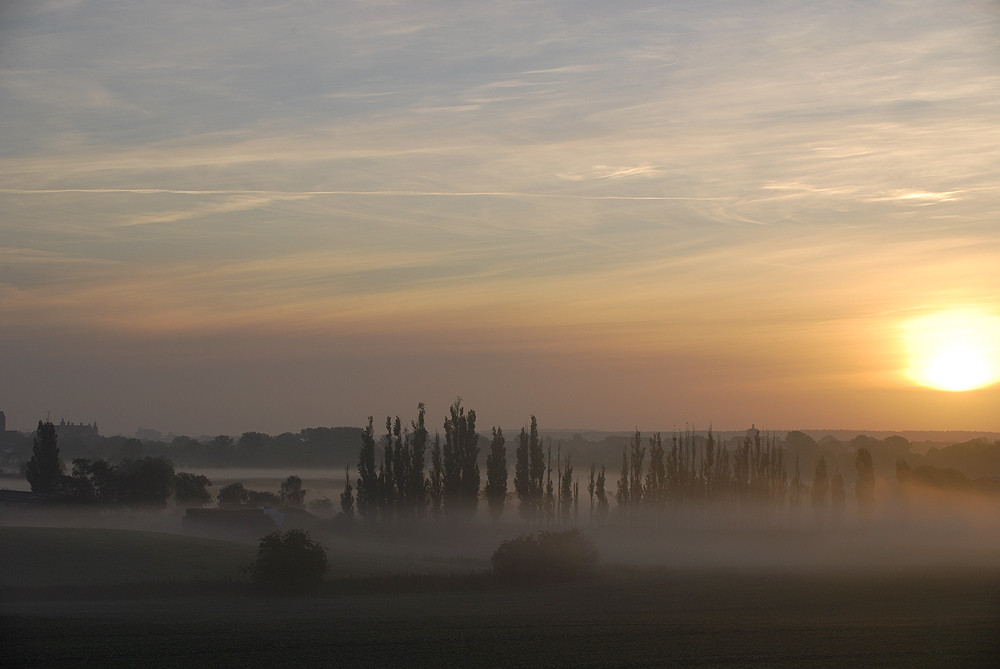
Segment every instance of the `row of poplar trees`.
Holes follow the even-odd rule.
[[[632,522],[668,508],[702,505],[736,508],[798,507],[808,489],[814,508],[842,507],[845,494],[839,471],[828,479],[825,461],[820,457],[811,488],[802,484],[797,460],[791,480],[786,472],[781,449],[773,436],[762,437],[758,431],[748,435],[731,450],[709,431],[705,440],[696,440],[692,433],[675,434],[667,445],[658,432],[644,441],[637,429],[622,453],[622,465],[615,498],[621,521]],[[460,399],[452,404],[444,421],[444,442],[437,431],[431,440],[426,424],[424,403],[419,404],[417,417],[405,427],[399,417],[386,418],[384,435],[376,437],[372,416],[363,432],[355,491],[348,472],[340,506],[346,515],[353,515],[356,503],[358,516],[367,521],[421,519],[430,511],[435,517],[470,518],[475,512],[480,498],[479,437],[474,409],[466,411]],[[572,460],[557,447],[555,473],[551,442],[544,448],[535,416],[531,416],[529,427],[522,427],[516,441],[513,485],[521,516],[528,522],[576,521],[579,513],[579,480],[575,478]],[[486,461],[486,483],[482,490],[493,518],[500,517],[508,499],[508,469],[506,439],[501,429],[493,426]],[[605,520],[609,512],[605,468],[591,464],[587,485],[591,519]],[[863,512],[872,508],[874,480],[871,458],[866,449],[860,449],[856,456],[858,508]]]
[[[771,434],[763,438],[758,431],[748,434],[731,452],[726,445],[718,443],[710,430],[700,449],[692,433],[674,434],[668,447],[663,445],[659,432],[648,438],[648,450],[639,431],[635,431],[629,444],[623,448],[621,473],[615,497],[620,515],[626,520],[632,520],[666,508],[679,508],[696,505],[743,509],[780,508],[786,505],[793,510],[799,508],[807,491],[813,508],[821,513],[829,506],[837,513],[844,508],[846,495],[844,480],[839,471],[830,476],[823,456],[818,459],[811,486],[806,486],[801,479],[798,459],[790,480],[783,461],[783,451]],[[870,514],[874,501],[874,472],[870,452],[863,448],[856,453],[855,462],[857,473],[856,494],[861,515]]]
[[[386,419],[386,432],[382,439],[382,455],[376,466],[377,441],[374,429],[374,420],[371,416],[362,436],[362,444],[359,455],[356,500],[358,513],[364,520],[422,518],[430,507],[437,516],[443,508],[456,516],[470,516],[475,512],[480,488],[479,451],[475,410],[466,411],[458,399],[450,408],[444,423],[445,439],[443,446],[438,432],[430,444],[430,472],[425,476],[425,462],[428,455],[429,433],[426,426],[424,403],[419,403],[417,418],[404,428],[399,417]],[[340,498],[344,512],[352,513],[354,502],[353,490],[348,476],[345,492]]]
[[[437,431],[431,440],[426,424],[424,403],[418,404],[417,418],[405,426],[398,416],[386,418],[384,435],[375,437],[374,417],[370,417],[362,436],[355,487],[347,471],[345,490],[341,497],[341,509],[347,515],[353,515],[355,506],[360,517],[365,521],[421,519],[430,512],[434,517],[469,518],[475,513],[480,498],[479,435],[476,430],[476,412],[463,407],[460,399],[450,406],[444,422],[444,441]],[[579,487],[570,457],[562,458],[561,446],[556,455],[556,485],[553,481],[551,442],[546,451],[543,447],[535,416],[531,416],[530,427],[521,429],[516,446],[513,483],[522,517],[529,521],[554,520],[557,516],[565,520],[578,515]],[[483,492],[492,516],[498,519],[507,503],[509,478],[506,439],[501,428],[493,427],[486,463],[486,481]],[[606,514],[608,506],[603,467],[597,475],[592,464],[588,488],[593,513],[596,499],[598,510]]]

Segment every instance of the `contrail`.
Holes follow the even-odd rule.
[[[508,191],[427,191],[405,190],[330,190],[296,191],[222,189],[202,189],[130,188],[74,188],[52,189],[22,189],[0,188],[0,193],[25,195],[42,194],[166,194],[189,195],[254,195],[274,197],[305,197],[331,195],[350,196],[377,196],[400,197],[411,196],[434,197],[506,197],[593,200],[615,200],[658,201],[683,200],[694,201],[731,199],[726,197],[592,195],[512,192]]]

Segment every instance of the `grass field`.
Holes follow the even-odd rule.
[[[223,589],[215,579],[232,579],[234,565],[251,560],[254,546],[147,532],[40,528],[0,528],[0,557],[6,585],[51,586],[35,591],[8,587],[0,607],[3,665],[15,667],[253,666],[620,667],[686,666],[791,667],[832,666],[991,667],[1000,651],[1000,567],[926,567],[830,570],[607,568],[597,577],[575,582],[532,587],[500,587],[483,577],[442,576],[386,578],[394,557],[386,556],[381,577],[365,581],[335,573],[321,591],[306,597],[264,597],[238,581]]]
[[[305,598],[223,597],[164,597],[110,601],[20,602],[2,605],[7,666],[419,666],[464,667],[843,666],[850,667],[899,666],[995,666],[1000,580],[997,573],[928,573],[845,575],[713,572],[673,573],[647,571],[609,573],[591,580],[542,587],[385,594],[337,594]]]
[[[102,585],[128,583],[237,579],[239,565],[249,563],[255,555],[255,547],[245,544],[146,531],[88,528],[0,527],[0,586],[40,587],[66,585]]]
[[[210,581],[245,581],[239,569],[254,560],[257,543],[229,541],[167,533],[125,529],[0,526],[0,588],[53,588],[61,586],[86,587],[141,583],[201,582]],[[449,574],[488,570],[488,560],[460,560],[410,552],[393,553],[388,550],[389,540],[356,542],[344,537],[318,535],[328,548],[330,571],[327,579],[355,579],[397,574]]]

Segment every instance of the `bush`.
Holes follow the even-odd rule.
[[[578,528],[562,532],[542,532],[505,541],[497,548],[491,559],[494,575],[503,581],[518,583],[533,583],[574,579],[593,574],[597,569],[599,558],[597,549],[592,540],[581,533]]]
[[[293,529],[286,532],[277,531],[264,537],[260,541],[257,556],[249,570],[253,579],[268,589],[289,592],[304,591],[321,584],[324,575],[329,569],[325,547],[311,538],[310,534],[303,530]]]

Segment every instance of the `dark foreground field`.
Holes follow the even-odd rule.
[[[887,666],[996,667],[1000,626],[1000,571],[876,573],[862,575],[718,571],[689,573],[615,570],[591,580],[529,588],[499,588],[458,579],[453,591],[445,578],[438,586],[400,594],[331,593],[303,598],[270,598],[244,594],[200,596],[118,592],[119,600],[79,599],[68,601],[8,600],[1,605],[5,666],[334,666],[357,667],[392,666],[465,667],[830,666],[857,667]]]
[[[648,555],[644,567],[611,566],[589,580],[532,587],[498,586],[484,571],[489,550],[472,541],[465,561],[443,534],[393,555],[389,549],[404,538],[367,537],[365,544],[351,543],[348,536],[328,536],[332,571],[321,590],[308,597],[268,597],[258,594],[237,569],[254,555],[252,544],[128,530],[0,527],[0,667],[386,666],[426,667],[650,667],[654,666],[867,667],[879,666],[996,667],[1000,654],[1000,569],[988,533],[979,535],[983,551],[915,550],[874,563],[849,534],[821,542],[786,536],[710,544],[722,563],[710,568],[656,567]],[[862,557],[850,564],[834,549],[839,545]],[[622,546],[625,536],[604,537],[608,546]],[[400,576],[406,570],[418,570],[421,576]]]

